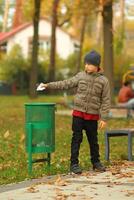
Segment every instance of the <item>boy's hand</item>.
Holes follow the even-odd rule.
[[[107,123],[105,122],[107,121],[100,120],[99,125],[99,127],[100,129],[105,128]]]
[[[47,88],[47,84],[41,83],[40,86],[45,89]]]
[[[37,88],[37,91],[41,91],[47,88],[47,84],[42,83],[41,82]]]

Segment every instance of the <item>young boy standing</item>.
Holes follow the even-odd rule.
[[[85,130],[86,134],[89,143],[90,149],[91,161],[94,170],[101,171],[105,171],[105,167],[101,163],[99,157],[100,157],[99,153],[98,134],[97,130],[98,128],[98,120],[100,120],[99,126],[102,128],[106,126],[106,119],[108,115],[110,107],[110,91],[108,79],[104,76],[102,72],[99,72],[100,68],[101,57],[99,53],[93,50],[85,55],[84,59],[85,69],[84,71],[80,72],[73,77],[69,79],[61,81],[46,83],[48,84],[42,84],[42,88],[59,89],[67,89],[77,87],[77,91],[74,97],[74,107],[73,111],[72,130],[73,132],[71,146],[70,171],[77,174],[83,173],[79,165],[79,159],[78,161],[80,145],[82,141],[83,137],[82,131]]]

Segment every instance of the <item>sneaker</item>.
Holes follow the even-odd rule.
[[[82,172],[82,171],[78,164],[74,164],[70,166],[70,171],[76,174],[81,174]]]
[[[104,166],[99,162],[97,162],[93,164],[93,170],[100,172],[105,172],[106,170],[105,166]]]

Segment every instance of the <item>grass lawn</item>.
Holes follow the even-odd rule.
[[[48,96],[44,95],[44,96],[39,97],[35,100],[31,100],[26,96],[0,96],[0,158],[0,184],[5,184],[9,183],[18,182],[30,178],[35,178],[40,177],[46,175],[54,174],[67,173],[69,169],[70,148],[71,134],[71,116],[61,116],[56,114],[56,151],[52,154],[51,167],[50,171],[47,167],[47,163],[42,163],[34,164],[33,169],[33,175],[31,176],[28,175],[27,164],[27,155],[25,151],[25,142],[24,138],[25,132],[24,128],[25,118],[25,113],[24,104],[30,102],[57,102],[62,101],[62,96]],[[116,160],[127,159],[127,140],[125,136],[120,138],[111,138],[111,150],[112,148],[111,157],[112,161]],[[89,155],[89,150],[86,138],[84,133],[83,142],[81,146],[80,153],[80,165],[84,170],[88,170],[91,166]],[[111,119],[108,123],[108,127],[110,128],[133,127],[133,120],[121,119]],[[103,131],[99,131],[99,139],[101,159],[104,163],[104,136]],[[43,155],[33,155],[37,158],[42,158]],[[58,105],[56,109],[64,109],[63,107]]]

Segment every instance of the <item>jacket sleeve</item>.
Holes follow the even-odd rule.
[[[71,78],[61,81],[59,81],[47,83],[47,88],[50,89],[67,89],[75,87],[78,85],[79,77],[79,72],[78,74],[74,76]]]
[[[108,117],[111,105],[111,101],[110,88],[109,83],[107,79],[104,80],[106,80],[104,86],[102,93],[102,102],[100,111],[101,117],[102,120],[106,120]]]

